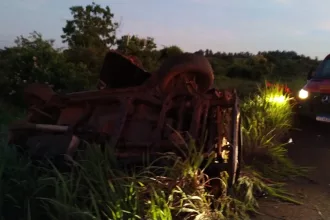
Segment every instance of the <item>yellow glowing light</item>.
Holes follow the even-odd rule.
[[[270,102],[281,103],[285,103],[287,101],[285,96],[283,95],[279,95],[275,96],[272,96],[268,97],[268,101]]]
[[[306,99],[307,98],[309,94],[308,91],[307,91],[303,89],[302,88],[299,92],[298,97],[301,99]]]

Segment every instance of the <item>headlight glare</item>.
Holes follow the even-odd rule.
[[[309,94],[308,91],[307,91],[303,89],[302,88],[299,92],[298,97],[301,99],[306,99],[307,98]]]

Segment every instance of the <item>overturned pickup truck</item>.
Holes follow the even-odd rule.
[[[219,90],[212,88],[214,78],[213,71],[207,59],[201,55],[185,53],[168,58],[154,74],[147,72],[133,60],[114,51],[109,51],[106,56],[100,75],[100,81],[98,90],[78,92],[61,95],[56,93],[48,85],[38,84],[31,84],[25,88],[24,97],[28,106],[27,116],[24,121],[13,123],[10,127],[10,143],[19,146],[31,155],[37,157],[48,155],[69,155],[74,156],[81,143],[87,141],[114,148],[114,153],[117,158],[140,158],[146,151],[150,156],[160,152],[180,152],[176,149],[182,141],[192,137],[196,142],[198,147],[203,145],[205,160],[212,154],[218,156],[209,168],[218,173],[223,170],[228,172],[230,186],[237,180],[240,168],[242,148],[240,118],[239,101],[235,91]]]

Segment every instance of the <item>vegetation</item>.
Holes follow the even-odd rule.
[[[73,18],[67,22],[63,30],[62,40],[70,46],[64,50],[53,46],[54,41],[44,39],[40,33],[34,32],[27,36],[18,36],[15,46],[0,50],[0,200],[0,219],[181,219],[248,219],[247,212],[256,212],[257,204],[256,195],[263,191],[272,196],[294,202],[287,193],[282,190],[281,185],[265,179],[281,180],[291,176],[302,175],[304,170],[294,165],[288,158],[282,139],[292,127],[290,97],[279,84],[269,87],[263,85],[264,79],[288,84],[294,91],[303,85],[307,71],[320,61],[289,51],[271,51],[254,54],[245,52],[235,53],[213,52],[209,49],[196,51],[209,59],[216,77],[216,86],[222,88],[239,88],[239,93],[244,99],[242,107],[243,115],[244,155],[245,168],[239,182],[230,195],[223,193],[217,198],[209,189],[210,180],[204,173],[199,160],[201,155],[195,151],[196,147],[193,143],[188,144],[189,160],[183,160],[174,155],[162,155],[175,163],[173,167],[155,173],[156,165],[133,170],[119,169],[119,162],[111,156],[111,152],[102,153],[97,146],[88,146],[86,151],[82,152],[76,161],[71,161],[73,166],[69,172],[61,172],[49,161],[42,166],[34,164],[27,158],[18,157],[17,152],[6,144],[6,124],[22,114],[21,108],[23,104],[21,92],[26,84],[34,82],[42,82],[50,84],[56,92],[71,92],[95,87],[105,52],[110,48],[115,47],[124,54],[138,56],[146,70],[153,72],[166,57],[183,52],[179,47],[174,45],[158,50],[153,38],[133,36],[116,36],[117,24],[109,7],[103,8],[94,3],[85,7],[75,6],[70,8]],[[217,181],[222,190],[226,192],[226,172]],[[261,162],[268,166],[258,166]]]
[[[104,152],[97,146],[88,146],[86,150],[80,153],[79,158],[75,161],[71,161],[70,172],[62,172],[53,164],[49,161],[37,165],[32,163],[28,158],[20,157],[14,148],[6,145],[3,141],[0,151],[0,207],[1,219],[110,219],[249,219],[248,212],[255,212],[258,205],[256,198],[256,193],[264,193],[290,202],[299,203],[289,197],[290,195],[281,189],[281,185],[264,183],[257,173],[250,172],[240,178],[238,184],[234,189],[234,197],[227,194],[226,181],[226,172],[217,179],[210,180],[204,173],[200,163],[201,154],[197,151],[193,142],[188,145],[188,159],[184,160],[172,154],[165,154],[161,157],[175,165],[172,167],[164,167],[153,165],[136,169],[123,169],[122,164],[113,157],[111,151]],[[222,190],[220,197],[215,197],[210,189],[210,182],[216,180]]]
[[[270,84],[268,83],[264,86],[258,88],[258,93],[244,100],[242,107],[243,117],[244,155],[245,164],[252,166],[261,172],[266,176],[275,179],[283,180],[283,178],[291,178],[305,174],[305,170],[293,164],[291,160],[288,157],[286,147],[289,137],[288,135],[290,130],[293,129],[293,104],[291,95],[288,88],[280,84]],[[268,164],[268,166],[264,166],[261,164]]]

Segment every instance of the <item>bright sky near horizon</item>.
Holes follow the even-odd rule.
[[[227,0],[95,0],[96,3],[109,6],[115,15],[115,19],[121,23],[118,35],[129,34],[136,34],[142,37],[150,36],[155,38],[158,45],[177,45],[187,51],[193,51],[210,48],[214,51],[236,52],[243,51],[255,52],[269,50],[292,50],[313,57],[317,56],[321,59],[330,52],[330,20],[328,16],[330,5],[329,0]],[[69,7],[75,5],[87,5],[93,0],[1,0],[0,5],[0,46],[10,45],[17,35],[26,35],[34,30],[42,33],[45,38],[56,39],[56,46],[63,46],[61,40],[62,28],[65,24],[65,20],[71,18]]]

